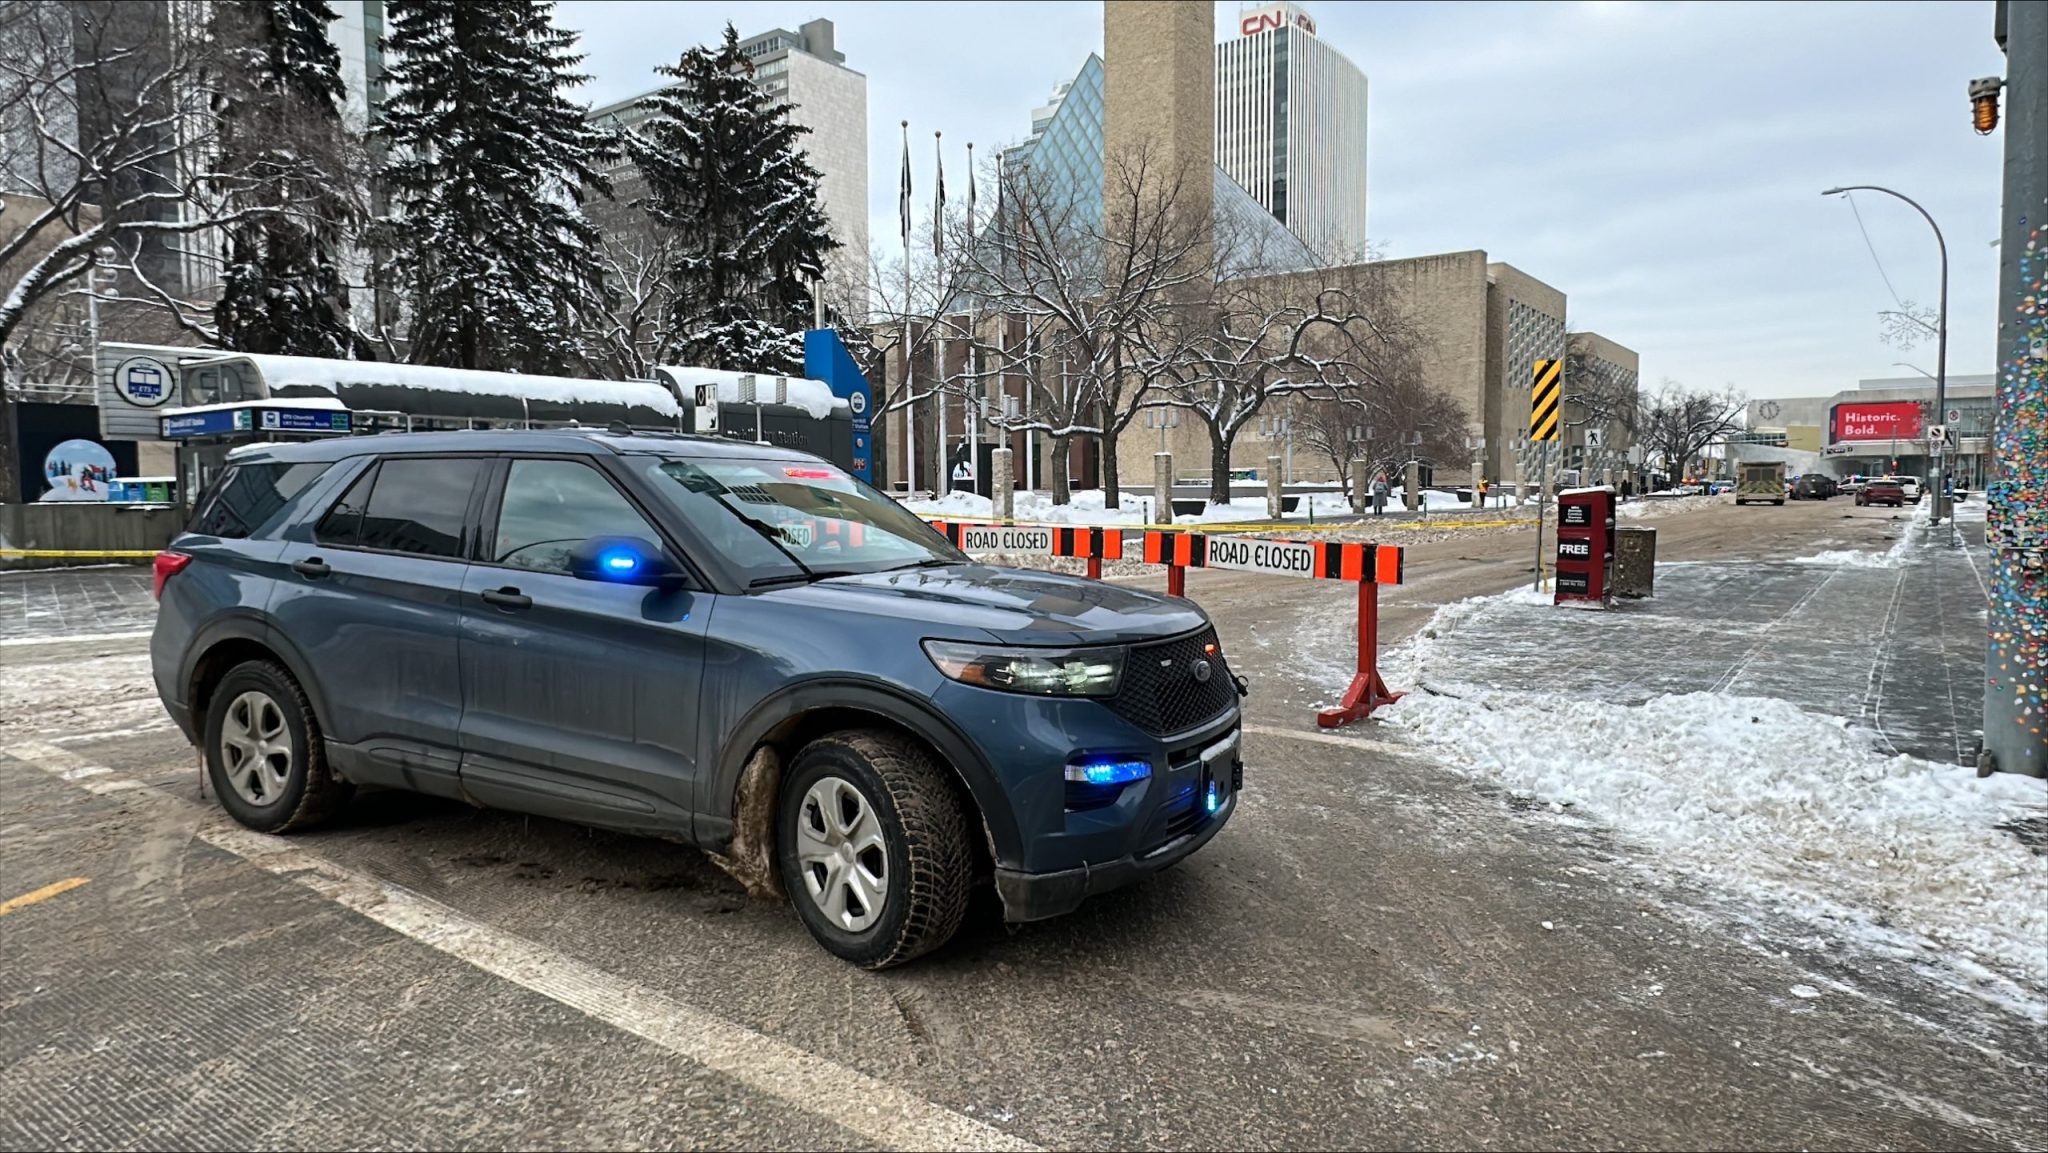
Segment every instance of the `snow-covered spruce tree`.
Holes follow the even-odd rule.
[[[678,82],[653,98],[653,114],[625,141],[628,154],[644,175],[648,192],[642,206],[675,240],[666,274],[672,290],[662,361],[733,370],[795,374],[802,369],[801,331],[812,321],[811,282],[822,275],[824,255],[836,247],[818,200],[819,173],[798,148],[807,128],[789,122],[787,105],[773,102],[753,82],[751,64],[740,51],[735,30],[729,23],[719,48],[692,47],[675,65],[656,70]]]
[[[510,0],[391,0],[387,7],[390,94],[378,130],[388,157],[380,175],[392,207],[380,230],[390,277],[403,299],[407,359],[416,364],[557,374],[580,367],[584,333],[604,315],[597,232],[580,211],[583,190],[610,191],[601,169],[609,147],[607,135],[589,127],[565,93],[585,78],[577,74],[576,35],[552,25],[552,4]]]
[[[343,227],[352,217],[341,110],[344,90],[338,53],[325,32],[336,16],[326,0],[250,0],[211,7],[211,30],[232,66],[223,69],[214,93],[214,114],[220,118],[218,169],[256,177],[236,200],[281,210],[239,222],[226,230],[222,294],[213,311],[219,339],[226,348],[254,352],[336,357],[349,355],[348,292],[336,264]]]

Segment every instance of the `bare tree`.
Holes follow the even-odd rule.
[[[1017,340],[1005,339],[994,355],[1003,374],[1023,377],[1026,396],[1017,415],[1000,417],[1004,428],[1040,431],[1050,439],[1054,503],[1070,501],[1069,464],[1074,437],[1099,439],[1106,507],[1119,508],[1117,438],[1145,404],[1146,378],[1133,368],[1140,357],[1136,334],[1157,314],[1186,301],[1207,279],[1209,228],[1202,200],[1189,194],[1195,180],[1209,180],[1209,173],[1165,166],[1146,147],[1109,154],[1101,216],[1095,215],[1093,198],[1031,168],[1003,175],[999,212],[980,243],[968,247],[966,273],[981,307],[1008,319]]]
[[[1228,501],[1231,452],[1240,432],[1280,397],[1319,398],[1329,405],[1290,405],[1290,416],[1312,409],[1328,418],[1341,476],[1348,469],[1347,428],[1372,422],[1344,416],[1365,417],[1406,381],[1417,378],[1416,355],[1421,338],[1384,279],[1366,268],[1281,272],[1288,255],[1268,252],[1256,233],[1227,226],[1219,229],[1202,296],[1169,308],[1149,310],[1138,332],[1137,370],[1152,390],[1148,404],[1187,409],[1202,422],[1211,440],[1210,500]]]
[[[0,7],[0,160],[10,192],[9,220],[0,238],[0,355],[9,352],[31,308],[71,289],[94,268],[113,263],[156,294],[177,299],[158,279],[192,256],[179,239],[214,235],[225,226],[291,208],[245,203],[239,194],[279,175],[273,163],[227,168],[207,163],[219,153],[219,122],[207,110],[206,87],[226,61],[220,44],[184,23],[173,6],[21,0]],[[13,399],[0,379],[0,499],[18,499]]]
[[[1666,377],[1655,391],[1645,391],[1641,401],[1641,438],[1651,456],[1661,461],[1668,475],[1677,480],[1708,446],[1725,441],[1729,434],[1742,430],[1745,398],[1733,388],[1718,392],[1692,389]]]
[[[654,368],[661,363],[662,323],[667,314],[672,290],[665,272],[673,258],[673,239],[656,228],[618,229],[599,249],[610,313],[596,319],[592,334],[591,366],[603,375],[615,379],[652,379]]]
[[[1439,461],[1458,459],[1472,418],[1461,401],[1427,385],[1422,374],[1418,343],[1394,342],[1380,352],[1381,361],[1371,385],[1356,384],[1293,400],[1290,415],[1297,442],[1329,459],[1343,483],[1351,482],[1351,461],[1363,460],[1372,472],[1393,473],[1409,460]]]

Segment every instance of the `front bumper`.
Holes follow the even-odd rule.
[[[1239,795],[1235,793],[1197,829],[1143,854],[1134,854],[1099,863],[1089,863],[1074,869],[1044,873],[1026,873],[1003,868],[995,869],[995,884],[1009,922],[1029,922],[1067,914],[1091,896],[1125,886],[1179,862],[1201,848],[1220,831],[1235,809]]]

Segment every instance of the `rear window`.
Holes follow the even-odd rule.
[[[330,466],[325,462],[261,462],[232,467],[196,513],[187,531],[228,539],[245,539],[260,531],[295,496]]]
[[[488,461],[472,458],[398,458],[387,458],[352,484],[316,527],[316,539],[323,544],[457,559],[465,554],[465,527],[473,489]]]

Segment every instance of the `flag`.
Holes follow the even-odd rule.
[[[976,194],[977,180],[973,156],[973,146],[971,142],[967,146],[969,181],[967,196],[967,228],[970,247],[975,237],[976,219]]]
[[[943,159],[940,144],[941,132],[935,131],[936,190],[935,195],[934,235],[933,240],[935,256],[943,257],[944,251],[943,230],[946,198],[943,171]]]
[[[911,170],[907,136],[907,119],[903,123],[904,140],[900,190],[900,212],[901,234],[904,247],[907,253],[912,223],[912,189]]]

